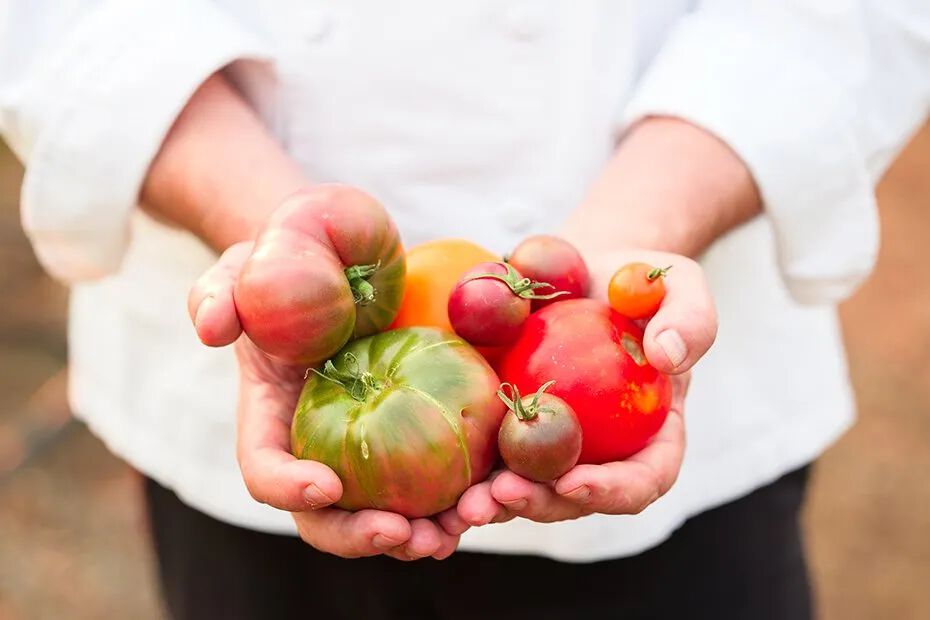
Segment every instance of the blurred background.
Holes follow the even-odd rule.
[[[930,126],[918,135],[879,186],[883,235],[881,255],[874,275],[841,312],[860,409],[859,423],[818,462],[804,517],[820,619],[930,618],[930,274]],[[66,400],[66,291],[42,273],[18,224],[18,191],[23,170],[0,142],[0,470],[0,620],[24,618],[162,618],[151,551],[147,545],[140,490],[132,473],[80,424],[70,417]]]

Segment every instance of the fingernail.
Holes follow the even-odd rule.
[[[668,329],[656,335],[655,339],[665,353],[673,367],[677,367],[682,364],[687,356],[687,348],[679,333],[673,329]]]
[[[303,494],[305,499],[310,506],[310,508],[315,510],[329,505],[333,503],[333,500],[323,492],[313,483],[311,483],[304,489]]]
[[[562,494],[562,496],[573,501],[582,503],[587,501],[591,496],[591,491],[587,486],[581,485],[570,491]]]
[[[384,535],[379,533],[372,538],[372,544],[377,548],[384,551],[391,549],[403,543],[401,541],[392,539]]]
[[[524,510],[527,506],[529,502],[525,499],[519,499],[507,502],[499,502],[510,510],[518,512]]]
[[[195,325],[199,324],[202,320],[204,316],[208,313],[210,309],[215,303],[215,298],[211,296],[207,296],[202,300],[201,304],[197,308],[194,320]]]

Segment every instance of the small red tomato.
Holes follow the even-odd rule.
[[[578,461],[582,446],[582,429],[574,410],[561,398],[544,392],[555,382],[551,381],[540,387],[534,395],[521,398],[519,391],[513,384],[504,383],[497,394],[510,410],[503,419],[498,436],[499,451],[508,469],[525,478],[538,482],[546,482],[556,479],[570,470]],[[505,388],[511,392],[509,396],[504,392]]]
[[[497,347],[510,344],[518,338],[522,325],[530,313],[531,301],[540,297],[534,291],[539,288],[551,288],[548,284],[535,282],[525,278],[510,265],[497,262],[485,262],[477,265],[465,273],[451,293],[447,308],[450,322],[455,332],[472,345],[484,347]]]
[[[671,267],[662,268],[654,267],[645,263],[630,263],[620,268],[612,277],[608,286],[608,297],[611,307],[621,314],[631,319],[646,319],[652,317],[658,310],[665,296],[666,292],[664,277]]]
[[[577,249],[566,240],[551,235],[537,235],[524,239],[505,260],[525,276],[536,281],[549,283],[554,291],[561,291],[566,294],[555,299],[534,299],[531,310],[535,311],[553,302],[587,296],[590,286],[590,278],[587,266]]]

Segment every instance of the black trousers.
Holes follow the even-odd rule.
[[[805,467],[743,498],[690,519],[663,544],[637,556],[585,564],[570,564],[537,557],[458,552],[445,561],[423,560],[405,563],[384,557],[345,560],[316,551],[295,538],[255,532],[219,522],[183,504],[174,494],[149,479],[146,484],[148,507],[164,595],[170,613],[177,619],[341,618],[358,619],[574,619],[578,618],[669,619],[686,618],[803,620],[810,617],[810,594],[798,518],[809,473]]]

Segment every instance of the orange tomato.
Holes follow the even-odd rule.
[[[452,331],[447,309],[449,296],[460,278],[467,270],[481,262],[500,261],[500,257],[474,243],[459,239],[444,239],[424,243],[408,250],[406,256],[406,286],[400,309],[391,328],[418,326],[430,326]]]
[[[659,268],[643,263],[630,263],[620,268],[612,277],[608,286],[608,298],[611,308],[630,319],[645,319],[654,315],[659,308],[666,293],[664,277],[671,266],[664,268]]]

